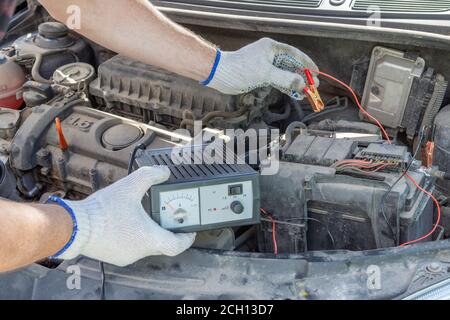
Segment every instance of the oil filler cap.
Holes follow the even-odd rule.
[[[55,71],[53,75],[53,79],[56,84],[62,85],[70,88],[74,90],[81,90],[86,88],[95,77],[95,71],[94,67],[86,63],[77,62],[65,65],[59,68]]]
[[[143,137],[143,133],[141,129],[135,126],[126,124],[121,124],[113,126],[105,131],[102,137],[102,143],[106,149],[114,151],[118,151],[126,148],[130,146],[135,143]]]

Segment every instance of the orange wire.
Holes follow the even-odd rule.
[[[347,89],[352,95],[358,107],[361,111],[364,114],[370,119],[374,121],[380,128],[385,138],[390,145],[392,142],[384,127],[379,120],[374,117],[363,108],[355,92],[350,86],[336,78],[326,73],[320,71],[308,70],[313,73],[318,74],[334,81],[338,83]],[[424,236],[414,240],[401,244],[401,248],[402,247],[422,241],[433,235],[439,226],[441,219],[441,207],[437,199],[429,192],[420,186],[416,180],[407,173],[406,172],[406,177],[423,193],[433,200],[437,208],[438,214],[436,223],[433,228],[429,233]]]
[[[390,144],[392,143],[388,134],[384,127],[379,120],[374,117],[363,108],[355,92],[350,86],[336,78],[326,73],[320,71],[310,70],[313,73],[318,74],[334,81],[338,83],[342,86],[346,88],[352,95],[357,105],[361,112],[367,116],[370,119],[376,123],[381,130],[385,138],[388,142]]]
[[[334,165],[337,166],[346,166],[348,165],[358,167],[363,167],[370,168],[377,167],[385,164],[383,163],[368,163],[354,162],[350,161],[348,162],[338,162]]]
[[[265,209],[261,208],[261,212],[263,213],[271,220],[272,224],[272,237],[274,248],[274,254],[277,255],[278,255],[278,249],[276,235],[276,223],[271,214],[268,213]]]
[[[345,160],[339,161],[334,164],[334,167],[339,167],[339,168],[351,166],[349,167],[355,167],[363,169],[374,169],[378,168],[375,172],[380,170],[390,165],[383,163],[373,163],[368,161],[360,160],[354,160],[348,159],[350,160]]]
[[[387,164],[383,165],[372,172],[377,172],[382,170],[389,166],[390,165]]]
[[[367,165],[365,164],[370,165],[374,163],[372,162],[363,160],[351,159],[344,159],[346,160],[342,160],[335,163],[337,164],[346,163],[354,163],[358,164]]]

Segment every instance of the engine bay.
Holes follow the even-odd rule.
[[[227,96],[190,80],[111,52],[90,43],[57,22],[45,22],[33,33],[19,38],[1,50],[0,73],[8,74],[8,94],[1,97],[0,120],[0,197],[17,201],[45,201],[51,194],[72,200],[79,200],[125,177],[137,163],[133,155],[140,145],[151,151],[164,150],[193,142],[196,122],[201,121],[208,138],[202,145],[230,139],[227,130],[234,130],[245,136],[247,132],[268,132],[265,137],[258,136],[258,141],[265,141],[264,146],[253,146],[244,142],[247,158],[261,147],[275,146],[267,157],[277,159],[277,174],[261,175],[253,187],[258,189],[258,198],[254,205],[260,216],[248,225],[214,228],[199,232],[194,247],[214,250],[256,252],[271,254],[301,254],[309,251],[336,250],[362,251],[444,239],[449,237],[450,212],[447,207],[450,190],[450,108],[444,107],[448,87],[447,74],[429,53],[372,45],[370,51],[348,65],[338,67],[346,70],[335,75],[349,82],[351,92],[329,79],[321,79],[320,91],[325,103],[324,111],[316,112],[307,100],[297,101],[271,88],[261,88],[239,96]],[[256,163],[243,160],[252,172],[261,173],[267,159],[258,155]],[[232,181],[227,184],[229,198],[240,196],[239,185]],[[322,53],[316,56],[324,71],[332,62]],[[154,164],[172,166],[174,170],[180,170],[174,163],[161,161]],[[276,131],[282,133],[275,141],[270,134]],[[231,211],[242,211],[233,201]]]

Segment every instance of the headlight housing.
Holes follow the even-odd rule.
[[[427,288],[419,291],[411,295],[404,298],[403,300],[450,300],[450,277],[449,279],[442,281]]]

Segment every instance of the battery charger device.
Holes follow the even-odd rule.
[[[166,166],[171,170],[171,175],[167,182],[152,187],[143,200],[143,206],[153,220],[164,228],[174,232],[194,232],[256,224],[260,224],[260,196],[259,173],[247,164],[196,164],[194,160],[195,156],[195,147],[190,147],[188,164],[176,164],[172,161],[173,149],[161,149],[140,151],[134,162],[134,170],[146,166]]]

